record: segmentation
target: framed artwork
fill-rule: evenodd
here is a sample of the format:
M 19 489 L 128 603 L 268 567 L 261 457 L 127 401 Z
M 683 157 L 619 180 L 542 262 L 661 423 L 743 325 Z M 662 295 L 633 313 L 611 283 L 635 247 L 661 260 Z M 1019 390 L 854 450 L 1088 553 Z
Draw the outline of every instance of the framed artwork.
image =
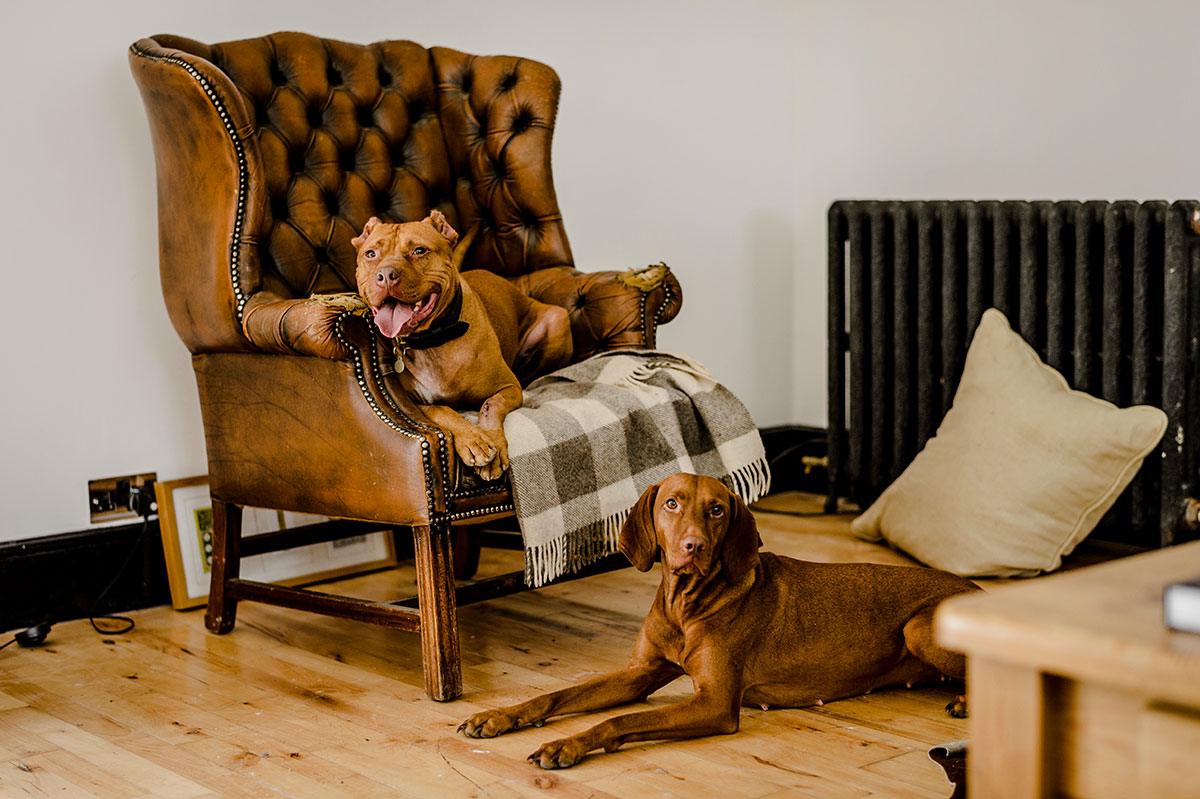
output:
M 159 519 L 173 607 L 180 610 L 201 606 L 208 601 L 213 545 L 213 516 L 207 476 L 200 476 L 170 481 L 159 481 L 155 485 Z M 240 567 L 240 576 L 245 579 L 287 585 L 310 583 L 395 565 L 396 560 L 390 531 L 382 531 L 243 558 Z M 242 533 L 244 537 L 328 521 L 327 517 L 248 507 L 243 510 Z

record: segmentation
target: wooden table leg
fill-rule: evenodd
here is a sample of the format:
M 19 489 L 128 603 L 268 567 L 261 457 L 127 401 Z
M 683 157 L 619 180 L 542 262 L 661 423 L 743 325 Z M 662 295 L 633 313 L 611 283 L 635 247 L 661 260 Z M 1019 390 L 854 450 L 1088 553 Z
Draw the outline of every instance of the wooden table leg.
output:
M 454 700 L 462 694 L 461 669 L 449 523 L 441 522 L 428 526 L 418 526 L 413 528 L 423 666 L 426 689 L 431 698 L 440 701 Z
M 1045 733 L 1045 680 L 1041 673 L 1031 668 L 1016 666 L 972 656 L 968 663 L 968 709 L 969 715 L 968 794 L 973 797 L 1034 799 L 1045 795 L 1048 781 Z

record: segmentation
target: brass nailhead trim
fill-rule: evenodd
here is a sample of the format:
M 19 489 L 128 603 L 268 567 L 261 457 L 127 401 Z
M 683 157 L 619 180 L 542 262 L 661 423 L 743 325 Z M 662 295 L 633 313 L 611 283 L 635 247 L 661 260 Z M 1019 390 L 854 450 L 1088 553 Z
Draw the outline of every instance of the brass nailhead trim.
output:
M 429 444 L 425 437 L 401 426 L 384 413 L 370 391 L 366 377 L 366 367 L 358 349 L 352 346 L 345 337 L 344 322 L 355 314 L 344 312 L 336 319 L 334 328 L 337 339 L 350 354 L 357 382 L 362 394 L 377 417 L 389 427 L 402 435 L 421 442 L 422 457 L 426 484 L 427 508 L 431 523 L 435 523 L 437 519 L 432 488 L 432 468 L 430 458 Z M 377 384 L 381 383 L 375 348 L 370 346 L 371 354 L 370 368 Z M 386 403 L 409 423 L 429 429 L 433 429 L 426 425 L 417 425 L 405 414 L 400 411 L 385 392 Z M 443 436 L 439 430 L 439 437 Z
M 135 45 L 130 48 L 134 54 L 151 61 L 169 63 L 182 67 L 202 88 L 217 112 L 231 140 L 238 162 L 238 184 L 237 209 L 230 246 L 230 273 L 238 324 L 242 325 L 244 308 L 248 299 L 242 290 L 239 267 L 239 250 L 244 222 L 246 197 L 248 189 L 248 167 L 243 144 L 238 137 L 227 109 L 212 85 L 191 63 L 177 56 L 158 56 L 139 49 Z
M 448 516 L 450 522 L 501 512 L 511 512 L 515 510 L 513 503 L 509 502 L 494 506 L 456 513 Z
M 390 408 L 414 428 L 436 433 L 439 441 L 438 445 L 443 476 L 449 474 L 446 436 L 441 429 L 422 421 L 414 419 L 397 406 L 388 392 L 384 391 L 384 398 Z M 433 479 L 432 463 L 430 459 L 429 444 L 427 439 L 422 438 L 422 449 L 424 472 L 426 484 L 426 493 L 429 504 L 430 516 L 434 518 L 434 493 L 432 489 Z M 371 368 L 377 384 L 382 384 L 382 366 L 379 360 L 378 347 L 370 347 Z M 371 336 L 376 335 L 372 329 Z
M 483 496 L 498 493 L 494 488 L 481 487 L 472 490 L 455 492 L 449 496 L 453 499 L 462 499 Z

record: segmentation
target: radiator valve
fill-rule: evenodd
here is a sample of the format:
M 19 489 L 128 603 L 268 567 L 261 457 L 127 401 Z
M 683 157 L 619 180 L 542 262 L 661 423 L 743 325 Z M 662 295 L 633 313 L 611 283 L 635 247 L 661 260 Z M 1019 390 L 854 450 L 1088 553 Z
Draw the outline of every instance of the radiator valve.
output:
M 802 456 L 801 463 L 803 467 L 803 473 L 806 475 L 810 474 L 814 468 L 828 468 L 828 458 L 824 456 L 819 457 L 815 456 Z

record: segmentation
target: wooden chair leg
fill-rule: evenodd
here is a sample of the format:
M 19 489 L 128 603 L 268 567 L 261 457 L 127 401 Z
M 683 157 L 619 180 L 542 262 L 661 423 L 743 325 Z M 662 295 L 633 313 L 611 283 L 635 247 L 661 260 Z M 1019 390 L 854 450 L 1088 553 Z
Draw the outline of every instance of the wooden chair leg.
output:
M 214 633 L 225 634 L 233 629 L 236 618 L 237 600 L 226 596 L 226 581 L 238 578 L 240 571 L 240 544 L 242 520 L 242 510 L 241 506 L 214 500 L 212 502 L 213 526 L 213 547 L 209 598 L 205 621 L 206 627 Z
M 474 534 L 480 527 L 472 525 L 463 525 L 456 527 L 451 527 L 454 536 L 452 549 L 453 557 L 453 569 L 455 580 L 470 580 L 478 570 L 482 546 L 479 535 Z
M 446 521 L 427 526 L 413 527 L 414 546 L 424 678 L 427 693 L 436 701 L 451 701 L 462 694 L 461 666 L 458 635 L 456 602 L 453 579 L 453 563 L 450 544 L 450 525 Z

